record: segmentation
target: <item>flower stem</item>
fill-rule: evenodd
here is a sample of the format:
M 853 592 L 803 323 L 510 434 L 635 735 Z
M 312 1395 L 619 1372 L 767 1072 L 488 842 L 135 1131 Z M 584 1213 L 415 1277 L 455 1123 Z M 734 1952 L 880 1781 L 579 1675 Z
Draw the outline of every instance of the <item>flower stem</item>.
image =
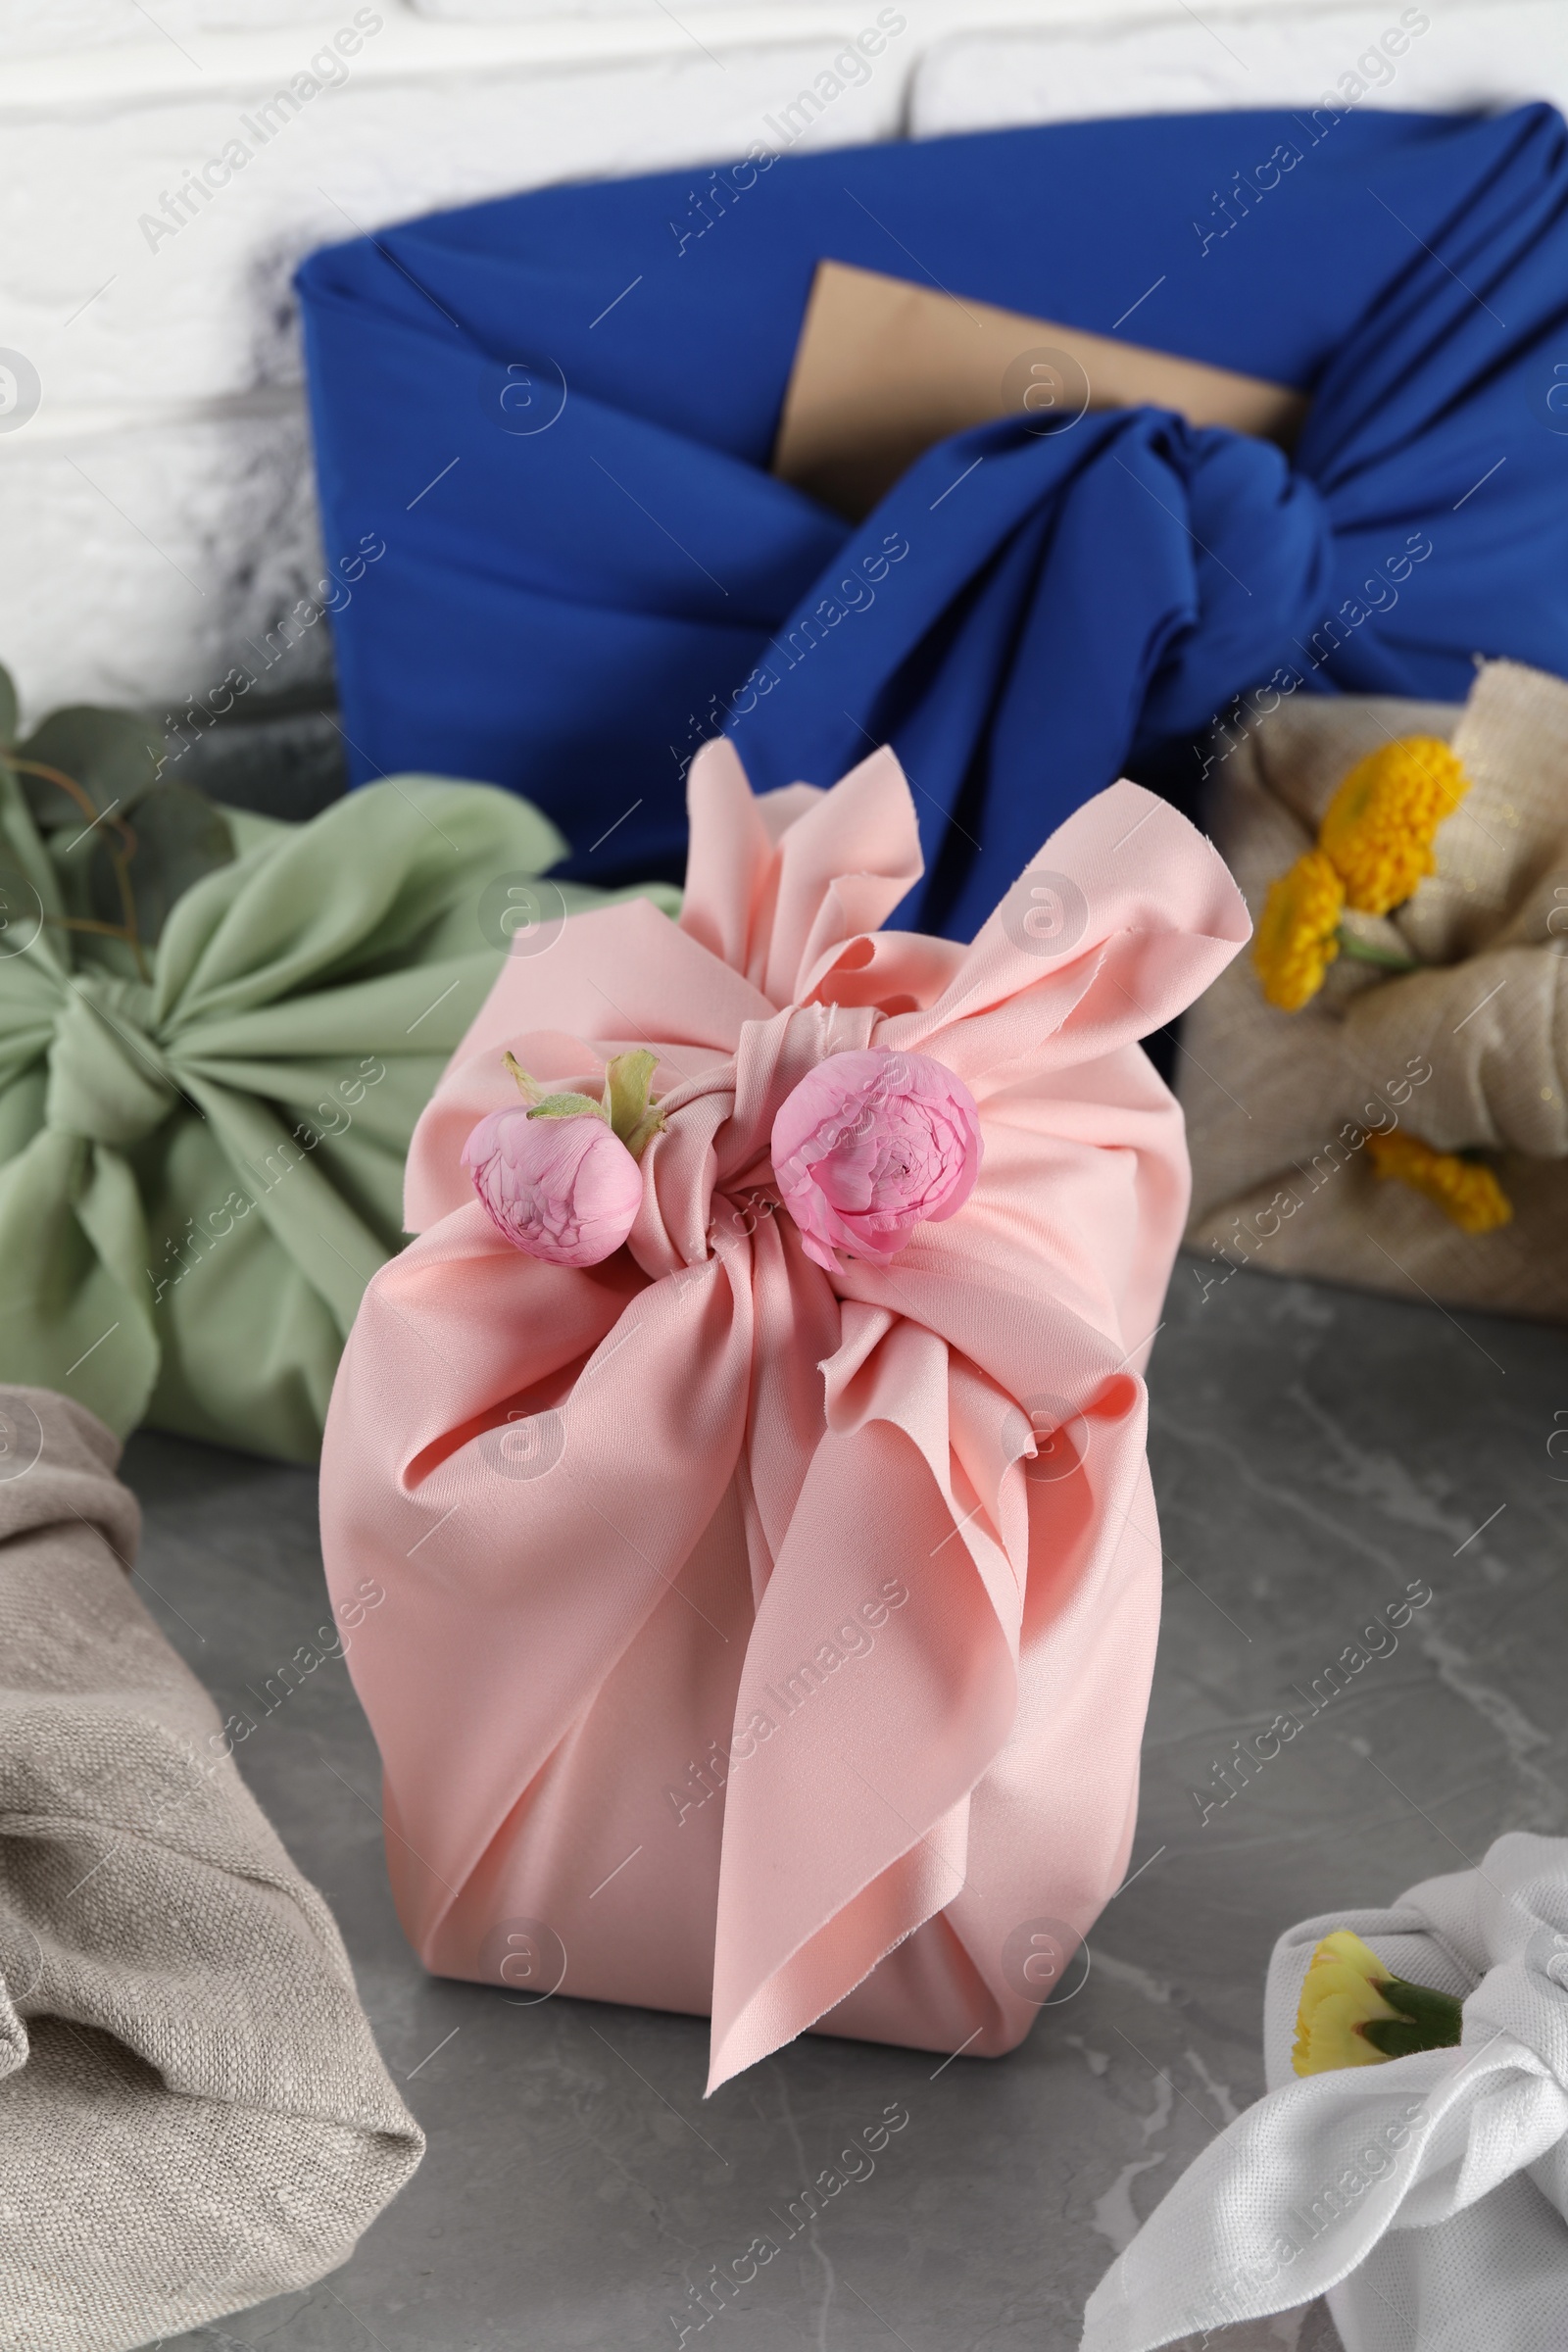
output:
M 1422 968 L 1418 959 L 1400 956 L 1367 944 L 1341 925 L 1337 931 L 1342 952 L 1348 957 L 1393 971 L 1409 972 Z

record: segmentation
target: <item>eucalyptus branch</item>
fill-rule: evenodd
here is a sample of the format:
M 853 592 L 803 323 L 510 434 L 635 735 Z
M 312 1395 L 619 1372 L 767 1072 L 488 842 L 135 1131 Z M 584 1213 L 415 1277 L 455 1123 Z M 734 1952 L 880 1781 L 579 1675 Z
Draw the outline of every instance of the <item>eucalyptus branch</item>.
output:
M 151 978 L 136 918 L 133 891 L 127 865 L 137 847 L 136 837 L 127 819 L 112 817 L 108 821 L 121 840 L 118 849 L 106 841 L 118 888 L 123 919 L 120 926 L 84 918 L 61 919 L 59 928 L 88 930 L 123 940 L 130 948 L 140 979 L 147 984 Z M 5 755 L 5 763 L 17 772 L 34 775 L 59 787 L 73 800 L 89 822 L 89 829 L 103 820 L 105 812 L 98 810 L 86 789 L 69 774 L 50 765 L 12 753 Z
M 88 932 L 124 940 L 126 935 L 122 926 L 92 918 L 46 915 L 44 919 L 46 925 L 66 930 Z
M 117 824 L 122 834 L 122 845 L 118 850 L 107 844 L 120 894 L 123 923 L 123 935 L 130 946 L 140 979 L 149 984 L 151 977 L 143 951 L 136 918 L 134 896 L 128 868 L 128 861 L 136 847 L 135 836 L 128 824 Z
M 4 757 L 5 764 L 19 772 L 34 775 L 57 785 L 69 795 L 90 821 L 96 822 L 100 814 L 86 790 L 65 772 L 43 763 L 8 752 Z

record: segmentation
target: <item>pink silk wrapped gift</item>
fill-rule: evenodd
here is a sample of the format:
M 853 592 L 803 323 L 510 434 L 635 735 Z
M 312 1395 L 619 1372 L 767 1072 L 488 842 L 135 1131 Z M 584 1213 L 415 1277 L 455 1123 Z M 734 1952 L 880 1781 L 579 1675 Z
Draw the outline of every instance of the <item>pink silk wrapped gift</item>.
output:
M 414 1136 L 405 1221 L 419 1238 L 371 1281 L 343 1358 L 320 1471 L 323 1551 L 335 1602 L 368 1599 L 349 1663 L 384 1756 L 389 1865 L 402 1921 L 426 1967 L 446 1975 L 712 2016 L 710 2089 L 805 2030 L 994 2055 L 1023 2039 L 1055 1968 L 1118 1885 L 1129 1853 L 1161 1582 L 1141 1377 L 1189 1202 L 1181 1111 L 1137 1043 L 1200 993 L 1248 935 L 1246 910 L 1218 856 L 1170 807 L 1123 781 L 1068 819 L 970 946 L 877 929 L 921 872 L 913 806 L 896 759 L 879 751 L 836 786 L 753 797 L 732 748 L 710 743 L 692 763 L 690 873 L 678 926 L 644 901 L 574 916 L 545 952 L 511 956 Z M 984 1144 L 976 1189 L 950 1221 L 921 1225 L 892 1263 L 812 1264 L 771 1182 L 770 1136 L 780 1102 L 815 1063 L 868 1046 L 934 1056 L 972 1091 Z M 475 1121 L 516 1099 L 504 1049 L 539 1080 L 597 1094 L 609 1056 L 649 1045 L 665 1126 L 644 1153 L 642 1206 L 627 1247 L 586 1270 L 525 1256 L 492 1226 L 459 1159 Z

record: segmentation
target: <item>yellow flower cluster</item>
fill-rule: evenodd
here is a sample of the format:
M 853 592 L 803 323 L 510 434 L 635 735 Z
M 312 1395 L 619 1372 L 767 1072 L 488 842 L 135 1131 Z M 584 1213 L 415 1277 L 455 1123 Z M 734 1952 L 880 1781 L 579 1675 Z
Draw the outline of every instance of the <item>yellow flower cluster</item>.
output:
M 1345 906 L 1381 916 L 1403 903 L 1435 865 L 1435 835 L 1470 787 L 1462 765 L 1447 745 L 1437 738 L 1414 736 L 1394 741 L 1359 761 L 1342 781 L 1320 824 L 1318 844 L 1270 887 L 1251 952 L 1268 1002 L 1289 1012 L 1298 1009 L 1315 996 L 1341 944 L 1340 918 Z
M 1439 826 L 1458 806 L 1470 783 L 1450 747 L 1437 738 L 1414 736 L 1389 743 L 1357 763 L 1339 786 L 1319 828 L 1319 844 L 1345 881 L 1348 905 L 1358 910 L 1382 916 L 1406 901 L 1436 864 L 1434 842 Z
M 1368 1137 L 1367 1147 L 1377 1177 L 1405 1182 L 1437 1203 L 1467 1234 L 1483 1235 L 1510 1222 L 1514 1211 L 1494 1171 L 1488 1165 L 1455 1153 L 1442 1152 L 1401 1130 Z
M 1371 2020 L 1391 2020 L 1397 2014 L 1379 1989 L 1392 1974 L 1354 1934 L 1347 1930 L 1330 1935 L 1315 1946 L 1300 1996 L 1293 2057 L 1294 2072 L 1300 2076 L 1383 2062 L 1385 2056 L 1358 2030 Z
M 1321 988 L 1328 964 L 1340 954 L 1339 927 L 1345 901 L 1344 885 L 1333 863 L 1319 851 L 1310 851 L 1270 886 L 1252 946 L 1252 958 L 1261 978 L 1266 1001 L 1285 1011 L 1296 1011 L 1312 999 Z

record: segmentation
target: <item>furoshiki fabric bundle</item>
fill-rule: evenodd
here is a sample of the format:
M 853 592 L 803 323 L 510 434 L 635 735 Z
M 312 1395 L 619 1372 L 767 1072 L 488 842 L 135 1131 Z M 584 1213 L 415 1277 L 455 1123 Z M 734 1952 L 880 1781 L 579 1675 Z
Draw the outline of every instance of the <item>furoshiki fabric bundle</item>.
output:
M 1177 2181 L 1089 2299 L 1082 2352 L 1143 2352 L 1298 2306 L 1326 2291 L 1346 2352 L 1552 2352 L 1568 2338 L 1568 1839 L 1513 1832 L 1496 1838 L 1478 1867 L 1412 1886 L 1392 1908 L 1325 1915 L 1289 1930 L 1274 1947 L 1263 2018 L 1268 2094 L 1227 2127 Z M 1304 1981 L 1319 1938 L 1348 1927 L 1389 1974 L 1462 2001 L 1459 2046 L 1420 2049 L 1381 2064 L 1348 2063 L 1296 2080 L 1291 2051 Z
M 71 924 L 69 835 L 92 849 L 101 836 L 83 816 L 42 836 L 0 743 L 0 1255 L 6 1266 L 0 1378 L 67 1390 L 123 1437 L 139 1423 L 284 1458 L 315 1459 L 337 1357 L 368 1277 L 400 1244 L 400 1183 L 409 1136 L 446 1058 L 484 999 L 515 920 L 536 940 L 599 893 L 535 880 L 566 848 L 556 829 L 516 796 L 429 776 L 390 777 L 299 827 L 237 810 L 212 812 L 232 840 L 226 859 L 176 896 L 154 945 L 134 962 L 103 924 Z
M 1568 1317 L 1568 1055 L 1563 1008 L 1568 993 L 1568 684 L 1514 662 L 1481 664 L 1464 708 L 1358 698 L 1294 698 L 1216 755 L 1210 819 L 1215 841 L 1258 919 L 1258 948 L 1225 974 L 1185 1021 L 1179 1082 L 1195 1174 L 1188 1245 L 1210 1261 L 1193 1273 L 1205 1293 L 1240 1264 L 1561 1321 Z M 1423 762 L 1458 797 L 1431 835 L 1429 871 L 1408 864 L 1388 912 L 1368 914 L 1355 902 L 1320 920 L 1288 896 L 1335 804 L 1365 778 L 1394 805 L 1420 799 Z M 1424 827 L 1404 819 L 1387 835 L 1406 858 Z
M 425 2143 L 378 2057 L 341 1939 L 321 1895 L 302 1878 L 242 1779 L 217 1706 L 158 1630 L 131 1583 L 140 1526 L 136 1499 L 114 1474 L 120 1446 L 106 1426 L 72 1398 L 0 1382 L 0 2342 L 8 2352 L 118 2352 L 166 2340 L 266 2297 L 310 2285 L 346 2262 L 360 2236 L 416 2171 Z
M 1188 744 L 1236 694 L 1270 683 L 1457 701 L 1477 651 L 1568 674 L 1568 440 L 1556 410 L 1568 301 L 1568 143 L 1560 117 L 1539 105 L 1489 119 L 1326 109 L 1102 121 L 739 162 L 719 170 L 546 188 L 394 227 L 313 256 L 299 275 L 323 527 L 330 545 L 376 527 L 388 545 L 373 585 L 332 623 L 352 775 L 454 764 L 529 796 L 574 842 L 580 878 L 681 874 L 684 765 L 705 736 L 728 731 L 758 788 L 834 781 L 875 743 L 891 743 L 915 786 L 925 872 L 900 921 L 969 939 L 1052 827 L 1129 767 L 1197 785 Z M 1292 452 L 1149 405 L 1053 421 L 1018 413 L 940 441 L 855 525 L 768 469 L 813 271 L 824 258 L 1291 387 L 1309 402 Z
M 827 793 L 801 784 L 754 799 L 732 748 L 710 744 L 690 771 L 691 863 L 679 926 L 644 903 L 572 917 L 547 955 L 510 957 L 419 1123 L 410 1154 L 405 1219 L 419 1238 L 369 1284 L 335 1385 L 321 1465 L 322 1550 L 334 1593 L 373 1573 L 389 1595 L 349 1660 L 383 1753 L 389 1865 L 404 1926 L 429 1968 L 472 1979 L 711 2015 L 714 2085 L 806 2030 L 995 2054 L 1022 2039 L 1054 1966 L 1119 1884 L 1131 1838 L 1160 1582 L 1142 1380 L 1189 1188 L 1179 1108 L 1136 1043 L 1198 995 L 1247 936 L 1246 913 L 1218 857 L 1169 806 L 1122 782 L 1067 819 L 968 947 L 878 928 L 921 871 L 914 808 L 896 760 L 879 751 Z M 504 1055 L 578 1111 L 644 1050 L 658 1060 L 630 1242 L 590 1263 L 546 1263 L 498 1232 L 463 1162 L 474 1127 L 519 1105 Z M 847 1195 L 807 1233 L 790 1212 L 825 1135 L 851 1155 L 882 1114 L 795 1130 L 786 1170 L 769 1158 L 798 1102 L 860 1085 L 865 1065 L 884 1067 L 949 1142 L 932 1220 L 842 1245 L 859 1211 Z

